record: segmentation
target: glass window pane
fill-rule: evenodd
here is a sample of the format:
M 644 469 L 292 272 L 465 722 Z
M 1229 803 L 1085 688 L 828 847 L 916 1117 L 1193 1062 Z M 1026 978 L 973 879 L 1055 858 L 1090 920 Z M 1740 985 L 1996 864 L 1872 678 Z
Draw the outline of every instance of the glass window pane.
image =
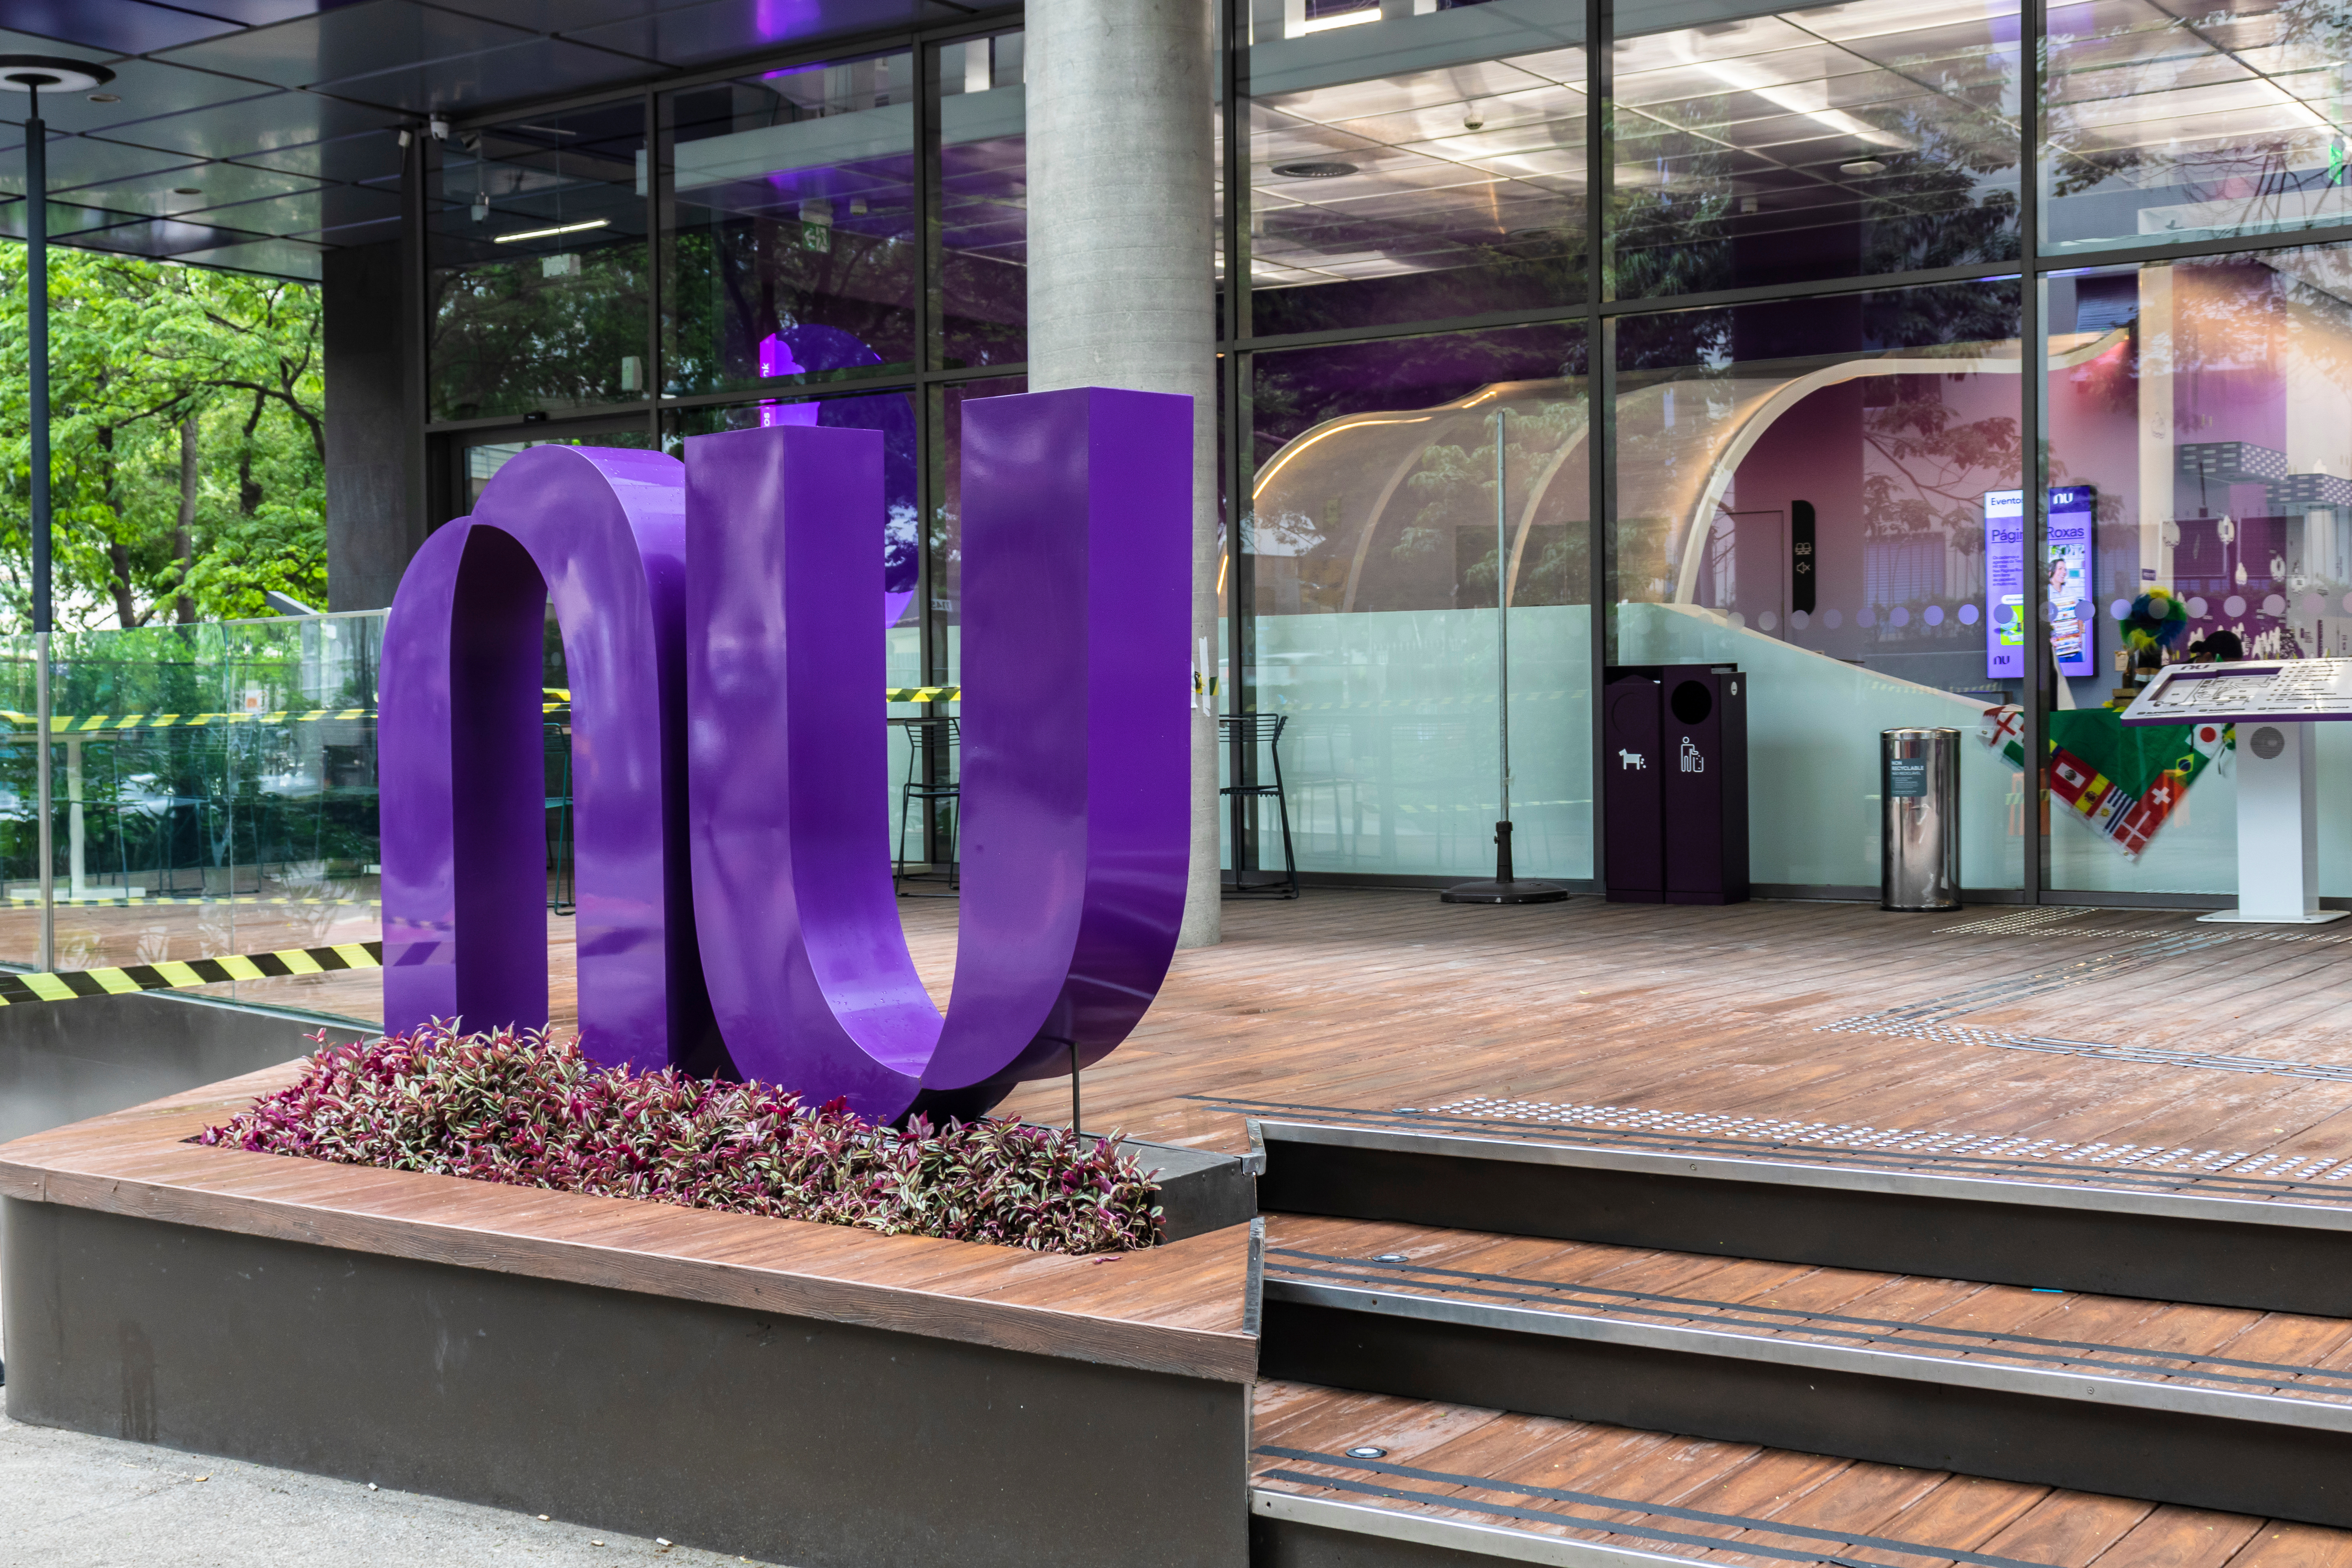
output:
M 530 412 L 560 412 L 646 398 L 646 321 L 643 110 L 635 100 L 494 127 L 440 145 L 428 216 L 432 319 L 430 395 L 433 419 L 461 420 Z
M 1024 376 L 983 380 L 939 388 L 933 392 L 933 466 L 935 503 L 929 535 L 931 611 L 936 639 L 934 679 L 951 685 L 960 682 L 961 602 L 961 422 L 964 409 L 971 400 L 1025 393 L 1029 388 Z
M 1026 155 L 1024 35 L 1016 30 L 940 47 L 940 339 L 938 363 L 950 369 L 1018 363 L 1026 358 Z
M 2017 166 L 2021 62 L 2018 6 L 2011 0 L 1957 5 L 1946 0 L 1871 0 L 1774 14 L 1736 3 L 1705 7 L 1712 18 L 1693 24 L 1683 0 L 1623 0 L 1613 57 L 1616 144 L 1610 207 L 1617 298 L 1636 299 L 1992 261 L 2017 256 Z
M 919 247 L 914 225 L 914 56 L 902 51 L 739 79 L 672 93 L 662 98 L 664 391 L 674 395 L 791 385 L 913 363 Z
M 467 511 L 478 502 L 489 479 L 513 458 L 532 447 L 543 446 L 591 447 L 643 449 L 652 447 L 653 441 L 642 425 L 634 428 L 602 431 L 586 435 L 496 440 L 467 445 L 463 453 L 464 502 Z
M 1497 579 L 1508 584 L 1510 725 L 1516 870 L 1526 877 L 1591 875 L 1590 537 L 1582 329 L 1548 326 L 1255 354 L 1252 374 L 1255 472 L 1247 564 L 1255 609 L 1249 695 L 1257 711 L 1289 714 L 1282 760 L 1297 861 L 1306 871 L 1491 877 L 1499 796 Z
M 1412 15 L 1384 16 L 1379 4 L 1256 0 L 1249 59 L 1250 240 L 1254 330 L 1262 334 L 1436 319 L 1486 310 L 1577 303 L 1584 295 L 1585 122 L 1583 0 L 1517 0 L 1511 6 L 1412 6 Z
M 1898 725 L 1946 725 L 1962 731 L 1962 882 L 1972 889 L 2021 887 L 2024 797 L 2017 767 L 1990 742 L 2003 740 L 1996 711 L 2017 701 L 2022 682 L 2001 656 L 2002 584 L 1989 569 L 1987 514 L 2020 485 L 2019 290 L 2012 280 L 1624 319 L 1620 324 L 1616 445 L 1618 517 L 1612 536 L 1612 662 L 1630 665 L 1731 661 L 1751 676 L 1748 713 L 1751 874 L 1756 884 L 1875 889 L 1879 879 L 1879 731 Z
M 2119 797 L 2052 801 L 2051 881 L 2062 889 L 2227 894 L 2237 887 L 2235 788 L 2231 737 L 2190 728 L 2134 731 L 2127 747 L 2110 707 L 2145 678 L 2117 668 L 2126 647 L 2123 617 L 2139 595 L 2159 590 L 2182 602 L 2189 618 L 2158 656 L 2166 662 L 2219 655 L 2266 658 L 2352 658 L 2352 248 L 2313 247 L 2052 277 L 2047 284 L 2052 482 L 2083 493 L 2094 520 L 2095 672 L 2070 680 L 2074 710 L 2052 714 L 2053 741 L 2095 766 Z M 2322 891 L 2352 894 L 2352 837 L 2339 812 L 2319 814 Z M 2352 733 L 2340 724 L 2315 725 L 2323 793 L 2352 775 Z
M 794 426 L 875 430 L 883 437 L 885 509 L 878 610 L 886 627 L 891 628 L 889 679 L 895 685 L 920 685 L 919 637 L 920 610 L 916 602 L 919 574 L 917 494 L 917 441 L 912 393 L 893 391 L 671 410 L 664 414 L 664 448 L 680 457 L 688 437 L 726 430 Z
M 2277 5 L 2262 0 L 2223 0 L 2191 11 L 2137 0 L 2094 0 L 2051 9 L 2042 161 L 2044 253 L 2260 234 L 2352 222 L 2345 187 L 2347 99 L 2352 89 L 2352 32 L 2339 5 Z

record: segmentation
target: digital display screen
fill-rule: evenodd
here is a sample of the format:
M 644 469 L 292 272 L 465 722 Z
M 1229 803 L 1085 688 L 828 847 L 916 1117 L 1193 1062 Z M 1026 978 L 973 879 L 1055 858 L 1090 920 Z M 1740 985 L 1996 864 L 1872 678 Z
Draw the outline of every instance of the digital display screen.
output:
M 1995 678 L 2025 678 L 2026 628 L 2032 616 L 2027 596 L 2030 588 L 2044 596 L 2052 606 L 2052 647 L 2060 674 L 2084 677 L 2096 673 L 2096 604 L 2093 595 L 2095 491 L 2089 486 L 2053 487 L 2050 491 L 2045 557 L 2037 580 L 2029 584 L 2025 568 L 2023 491 L 1991 491 L 1985 496 L 1987 675 Z

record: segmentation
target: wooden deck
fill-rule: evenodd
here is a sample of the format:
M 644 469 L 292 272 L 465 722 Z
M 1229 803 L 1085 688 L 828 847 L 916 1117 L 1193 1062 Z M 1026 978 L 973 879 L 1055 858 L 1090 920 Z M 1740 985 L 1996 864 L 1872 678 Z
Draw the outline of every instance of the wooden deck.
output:
M 1996 1135 L 2029 1155 L 2124 1152 L 2219 1171 L 2305 1167 L 2352 1154 L 2352 931 L 2211 927 L 2179 912 L 1985 909 L 1938 917 L 1830 903 L 1759 902 L 1719 909 L 1611 905 L 1591 898 L 1528 910 L 1444 905 L 1428 894 L 1316 890 L 1295 904 L 1228 905 L 1223 944 L 1179 955 L 1160 999 L 1130 1042 L 1084 1079 L 1086 1121 L 1156 1139 L 1238 1151 L 1245 1145 L 1233 1100 L 1382 1110 L 1483 1100 L 1613 1110 L 1616 1120 L 1699 1128 L 1721 1118 L 1807 1124 L 1845 1144 L 1895 1143 L 1898 1132 Z M 951 961 L 950 911 L 935 904 L 909 910 L 910 940 L 926 973 L 946 973 Z M 1026 1085 L 1007 1108 L 1043 1120 L 1067 1120 L 1067 1084 Z
M 1132 1039 L 1084 1079 L 1085 1120 L 1098 1129 L 1239 1152 L 1241 1119 L 1217 1105 L 1237 1100 L 1378 1110 L 1488 1100 L 1612 1112 L 1620 1122 L 1695 1126 L 1716 1117 L 1822 1125 L 1844 1143 L 1872 1144 L 1925 1133 L 2000 1135 L 2033 1153 L 2118 1150 L 2202 1169 L 2248 1170 L 2352 1156 L 2351 929 L 2211 927 L 2184 912 L 1985 907 L 1950 915 L 1894 914 L 1858 905 L 1765 901 L 1718 909 L 1608 904 L 1591 897 L 1527 910 L 1442 905 L 1429 893 L 1312 889 L 1299 901 L 1228 903 L 1222 945 L 1178 954 L 1160 998 Z M 249 905 L 60 911 L 60 948 L 80 963 L 142 962 L 372 937 L 373 908 Z M 239 997 L 380 1020 L 380 977 L 363 973 L 239 984 Z M 901 900 L 911 950 L 936 1001 L 948 1000 L 955 957 L 954 900 Z M 576 1025 L 572 919 L 548 919 L 554 1026 Z M 1067 1080 L 1029 1084 L 1005 1108 L 1040 1121 L 1067 1121 Z M 30 910 L 0 912 L 0 952 L 16 943 Z

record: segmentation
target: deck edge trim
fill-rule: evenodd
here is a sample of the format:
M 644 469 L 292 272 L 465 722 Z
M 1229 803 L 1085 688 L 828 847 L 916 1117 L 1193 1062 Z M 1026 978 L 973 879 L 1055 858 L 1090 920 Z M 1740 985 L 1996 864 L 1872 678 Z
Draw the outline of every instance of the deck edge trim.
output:
M 1285 1142 L 1679 1177 L 2109 1213 L 2131 1214 L 2242 1226 L 2352 1232 L 2352 1207 L 2302 1204 L 2289 1199 L 2254 1200 L 2135 1192 L 2115 1187 L 1807 1164 L 1803 1162 L 1616 1149 L 1569 1142 L 1537 1142 L 1463 1135 L 1268 1120 L 1263 1121 L 1270 1146 Z
M 1691 1558 L 1454 1520 L 1252 1487 L 1250 1510 L 1254 1515 L 1277 1521 L 1555 1568 L 1657 1568 L 1670 1564 L 1689 1568 Z
M 2352 1434 L 2352 1406 L 2083 1373 L 2064 1373 L 1971 1361 L 1664 1325 L 1631 1323 L 1620 1319 L 1375 1292 L 1353 1288 L 1269 1279 L 1266 1298 L 1342 1310 L 1736 1360 L 1979 1389 L 2029 1396 Z

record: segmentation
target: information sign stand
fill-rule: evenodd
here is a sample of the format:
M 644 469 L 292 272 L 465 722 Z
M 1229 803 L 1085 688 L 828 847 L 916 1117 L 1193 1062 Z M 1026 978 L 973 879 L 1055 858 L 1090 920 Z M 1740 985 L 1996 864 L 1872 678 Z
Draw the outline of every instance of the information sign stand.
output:
M 2125 724 L 2223 723 L 2235 725 L 2239 901 L 2235 908 L 2200 916 L 2201 921 L 2226 923 L 2319 924 L 2344 918 L 2348 911 L 2319 909 L 2314 722 L 2352 720 L 2352 660 L 2314 659 L 2177 665 L 2165 668 L 2122 715 Z

